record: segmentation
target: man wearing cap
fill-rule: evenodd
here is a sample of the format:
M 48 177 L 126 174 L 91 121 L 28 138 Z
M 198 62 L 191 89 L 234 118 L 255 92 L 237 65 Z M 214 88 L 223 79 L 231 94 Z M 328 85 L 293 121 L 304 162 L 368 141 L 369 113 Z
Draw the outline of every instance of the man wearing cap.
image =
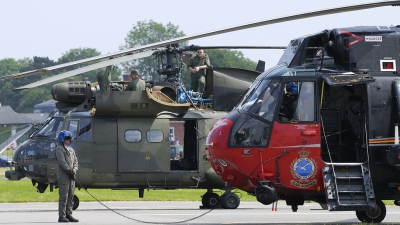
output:
M 198 51 L 197 49 L 197 54 L 191 57 L 189 61 L 187 66 L 188 68 L 191 72 L 191 90 L 195 92 L 197 92 L 204 93 L 205 87 L 205 81 L 206 69 L 210 67 L 210 62 L 209 58 L 207 54 L 205 54 L 203 49 L 199 49 Z
M 141 78 L 140 80 L 139 75 L 137 71 L 136 70 L 132 70 L 130 76 L 132 80 L 130 82 L 126 88 L 125 91 L 141 91 L 145 90 L 145 83 Z

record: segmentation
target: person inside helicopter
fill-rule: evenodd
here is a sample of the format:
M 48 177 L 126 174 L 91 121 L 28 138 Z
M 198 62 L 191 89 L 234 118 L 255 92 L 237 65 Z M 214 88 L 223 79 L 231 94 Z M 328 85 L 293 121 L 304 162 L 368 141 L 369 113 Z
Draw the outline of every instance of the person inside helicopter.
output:
M 296 104 L 294 103 L 297 101 L 298 97 L 298 85 L 292 82 L 286 84 L 286 92 L 283 97 L 280 110 L 280 115 L 279 117 L 280 121 L 288 121 L 292 120 Z

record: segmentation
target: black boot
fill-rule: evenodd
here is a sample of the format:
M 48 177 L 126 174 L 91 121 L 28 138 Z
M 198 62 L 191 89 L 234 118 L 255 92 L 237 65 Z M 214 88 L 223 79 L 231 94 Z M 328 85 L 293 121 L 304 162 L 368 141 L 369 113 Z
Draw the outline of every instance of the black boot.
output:
M 69 220 L 67 218 L 63 217 L 59 217 L 58 222 L 69 222 Z
M 80 220 L 76 219 L 70 215 L 67 215 L 66 217 L 69 221 L 70 222 L 80 222 L 78 221 Z

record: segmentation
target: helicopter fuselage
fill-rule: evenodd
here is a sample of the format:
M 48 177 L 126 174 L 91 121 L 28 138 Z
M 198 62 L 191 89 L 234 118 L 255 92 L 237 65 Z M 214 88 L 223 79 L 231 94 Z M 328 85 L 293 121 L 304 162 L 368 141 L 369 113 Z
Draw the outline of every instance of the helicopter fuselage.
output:
M 332 210 L 367 210 L 376 206 L 370 199 L 395 200 L 400 198 L 399 186 L 400 182 L 399 172 L 400 152 L 395 141 L 395 124 L 399 122 L 399 81 L 397 71 L 399 67 L 399 26 L 395 27 L 359 27 L 328 30 L 291 41 L 278 65 L 266 71 L 257 78 L 233 110 L 213 126 L 206 143 L 207 155 L 214 170 L 226 183 L 255 195 L 258 201 L 264 204 L 270 204 L 282 198 L 297 211 L 297 205 L 302 205 L 305 200 L 314 200 Z M 297 89 L 288 89 L 289 86 Z

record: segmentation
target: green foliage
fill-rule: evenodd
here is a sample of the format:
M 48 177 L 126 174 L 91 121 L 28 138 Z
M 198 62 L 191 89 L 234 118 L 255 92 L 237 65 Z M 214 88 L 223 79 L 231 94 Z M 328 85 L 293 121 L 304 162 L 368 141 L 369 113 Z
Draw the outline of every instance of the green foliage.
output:
M 249 59 L 244 57 L 244 54 L 240 51 L 224 49 L 215 49 L 213 50 L 207 50 L 206 52 L 208 55 L 211 61 L 211 65 L 215 67 L 225 67 L 238 68 L 251 70 L 255 70 L 257 63 Z
M 57 64 L 61 64 L 75 61 L 83 59 L 100 55 L 101 53 L 96 50 L 97 49 L 89 48 L 74 48 L 76 49 L 71 49 L 62 55 L 58 60 Z M 93 70 L 95 71 L 91 71 L 72 77 L 72 79 L 81 81 L 82 80 L 87 79 L 92 82 L 97 82 L 97 77 L 96 77 L 98 70 Z M 62 71 L 58 71 L 57 74 L 82 67 L 87 66 L 88 65 L 81 65 L 79 66 L 71 66 L 67 68 Z M 69 80 L 70 79 L 65 79 L 64 82 Z M 61 81 L 57 81 L 58 84 Z
M 144 194 L 144 198 L 139 198 L 137 190 L 121 190 L 99 189 L 88 189 L 88 191 L 100 201 L 197 201 L 201 202 L 201 197 L 207 191 L 204 189 L 188 189 L 166 190 L 147 190 Z M 30 180 L 25 178 L 19 181 L 0 180 L 0 203 L 34 202 L 58 202 L 58 189 L 51 193 L 48 188 L 44 193 L 37 193 Z M 83 189 L 76 189 L 75 194 L 82 202 L 91 201 L 96 201 Z M 241 191 L 236 192 L 242 201 L 255 201 L 255 197 Z M 5 168 L 0 168 L 0 178 L 4 178 L 4 172 L 9 169 Z M 220 195 L 224 192 L 216 190 L 215 192 Z
M 125 43 L 119 49 L 127 49 L 145 45 L 161 41 L 179 37 L 184 36 L 183 32 L 178 30 L 180 26 L 176 26 L 170 23 L 166 24 L 165 26 L 161 23 L 154 22 L 153 20 L 147 21 L 138 21 L 128 33 L 125 39 Z M 134 69 L 139 71 L 143 76 L 144 80 L 156 80 L 158 76 L 157 71 L 157 67 L 156 60 L 152 57 L 147 57 L 129 62 L 121 63 L 126 74 L 130 74 L 130 71 Z
M 1 60 L 0 61 L 0 76 L 2 76 L 14 74 L 19 72 L 21 66 L 20 66 L 19 62 L 12 58 L 5 58 Z
M 68 78 L 63 80 L 48 84 L 28 90 L 18 91 L 12 91 L 12 89 L 32 83 L 52 76 L 67 71 L 78 68 L 78 66 L 71 66 L 65 69 L 53 72 L 46 73 L 41 75 L 27 76 L 23 78 L 15 79 L 10 79 L 0 80 L 0 102 L 4 105 L 9 105 L 17 112 L 29 113 L 33 111 L 33 106 L 37 104 L 52 98 L 50 91 L 52 86 L 54 83 L 65 82 L 69 80 Z M 0 75 L 8 75 L 26 71 L 30 71 L 42 68 L 50 67 L 56 65 L 100 55 L 100 52 L 92 48 L 74 48 L 76 49 L 71 49 L 63 54 L 56 62 L 46 57 L 42 57 L 34 56 L 33 59 L 25 58 L 18 60 L 8 58 L 0 60 Z M 82 80 L 86 78 L 92 82 L 98 81 L 96 77 L 97 71 L 91 71 L 72 78 L 75 80 Z M 120 70 L 113 71 L 113 78 L 117 81 Z

